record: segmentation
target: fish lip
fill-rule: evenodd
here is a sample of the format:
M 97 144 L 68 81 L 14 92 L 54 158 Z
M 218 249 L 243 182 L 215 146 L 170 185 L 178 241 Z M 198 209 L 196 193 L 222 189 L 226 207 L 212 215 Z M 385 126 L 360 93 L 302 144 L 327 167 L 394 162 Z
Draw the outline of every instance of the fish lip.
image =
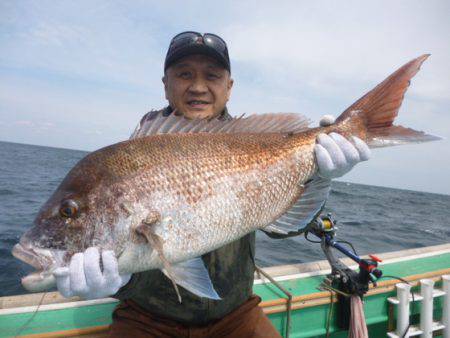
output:
M 66 251 L 62 250 L 55 250 L 35 247 L 30 243 L 25 241 L 21 242 L 15 245 L 12 250 L 12 255 L 16 258 L 30 265 L 37 270 L 23 277 L 21 281 L 24 288 L 31 292 L 43 292 L 55 286 L 56 282 L 53 272 L 62 261 Z
M 41 272 L 37 271 L 26 276 L 22 278 L 21 282 L 24 288 L 30 292 L 43 292 L 55 286 L 56 282 L 54 275 L 50 273 Z
M 51 266 L 53 262 L 50 257 L 46 257 L 41 254 L 38 254 L 33 247 L 24 247 L 20 242 L 13 247 L 12 251 L 12 255 L 16 258 L 30 265 L 36 269 L 36 270 L 41 271 L 47 270 Z

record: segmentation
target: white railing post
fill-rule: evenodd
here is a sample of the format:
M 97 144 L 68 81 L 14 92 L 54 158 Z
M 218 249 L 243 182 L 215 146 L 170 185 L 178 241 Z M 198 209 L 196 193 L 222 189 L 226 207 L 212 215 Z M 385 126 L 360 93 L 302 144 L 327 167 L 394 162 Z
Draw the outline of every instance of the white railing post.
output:
M 410 298 L 411 285 L 402 283 L 396 284 L 397 292 L 397 297 L 388 297 L 388 302 L 397 307 L 397 322 L 396 331 L 386 333 L 390 338 L 411 337 L 420 336 L 424 338 L 433 338 L 433 333 L 442 330 L 443 338 L 450 338 L 450 275 L 442 275 L 442 288 L 434 289 L 435 282 L 431 279 L 424 279 L 420 280 L 420 294 L 414 294 L 414 297 Z M 410 325 L 410 302 L 413 300 L 420 303 L 420 325 Z M 442 319 L 433 322 L 434 298 L 443 297 L 442 302 Z
M 445 276 L 442 276 L 443 287 L 442 285 L 443 290 L 445 293 L 443 302 L 442 317 L 442 324 L 445 326 L 443 330 L 443 337 L 446 338 L 450 338 L 450 275 L 443 275 Z
M 421 296 L 423 297 L 421 306 L 420 317 L 420 330 L 422 331 L 421 338 L 432 338 L 433 334 L 433 293 L 434 281 L 430 279 L 420 279 L 421 289 Z
M 409 300 L 411 285 L 400 283 L 396 285 L 397 291 L 397 297 L 399 302 L 397 310 L 397 320 L 396 333 L 400 338 L 405 332 L 409 328 L 410 305 L 410 300 Z M 409 337 L 408 332 L 405 336 L 405 338 Z

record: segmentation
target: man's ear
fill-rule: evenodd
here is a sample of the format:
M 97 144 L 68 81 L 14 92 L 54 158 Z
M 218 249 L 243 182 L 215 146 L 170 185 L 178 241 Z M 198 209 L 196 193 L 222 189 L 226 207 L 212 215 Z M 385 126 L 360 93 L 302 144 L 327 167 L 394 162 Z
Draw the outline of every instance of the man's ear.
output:
M 228 101 L 231 95 L 231 91 L 234 83 L 234 80 L 230 77 L 227 84 L 227 101 Z
M 234 79 L 230 77 L 228 84 L 228 89 L 231 90 L 233 86 L 234 82 Z
M 161 80 L 162 80 L 162 81 L 164 85 L 165 97 L 168 101 L 167 88 L 168 90 L 168 86 L 167 77 L 165 73 L 164 75 Z

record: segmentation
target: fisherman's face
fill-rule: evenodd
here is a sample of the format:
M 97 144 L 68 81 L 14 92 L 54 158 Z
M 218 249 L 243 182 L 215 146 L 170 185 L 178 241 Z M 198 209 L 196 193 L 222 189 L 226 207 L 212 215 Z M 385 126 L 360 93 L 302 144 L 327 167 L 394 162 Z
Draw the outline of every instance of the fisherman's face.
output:
M 182 59 L 178 62 L 168 68 L 162 80 L 165 88 L 165 95 L 171 107 L 190 119 L 198 119 L 211 118 L 217 116 L 223 111 L 230 96 L 233 83 L 229 72 L 225 68 L 212 58 L 204 55 L 191 55 Z

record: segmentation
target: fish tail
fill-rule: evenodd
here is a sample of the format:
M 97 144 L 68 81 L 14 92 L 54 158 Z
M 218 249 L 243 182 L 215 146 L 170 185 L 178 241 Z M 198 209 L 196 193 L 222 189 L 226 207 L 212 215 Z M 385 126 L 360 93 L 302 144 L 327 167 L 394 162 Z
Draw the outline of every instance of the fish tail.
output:
M 351 133 L 365 140 L 370 148 L 381 147 L 412 143 L 434 141 L 442 138 L 427 134 L 423 132 L 397 125 L 392 125 L 397 115 L 406 91 L 409 86 L 411 78 L 419 71 L 421 65 L 429 56 L 429 54 L 425 54 L 404 65 L 369 92 L 344 111 L 336 120 L 336 124 L 345 125 L 350 126 Z

